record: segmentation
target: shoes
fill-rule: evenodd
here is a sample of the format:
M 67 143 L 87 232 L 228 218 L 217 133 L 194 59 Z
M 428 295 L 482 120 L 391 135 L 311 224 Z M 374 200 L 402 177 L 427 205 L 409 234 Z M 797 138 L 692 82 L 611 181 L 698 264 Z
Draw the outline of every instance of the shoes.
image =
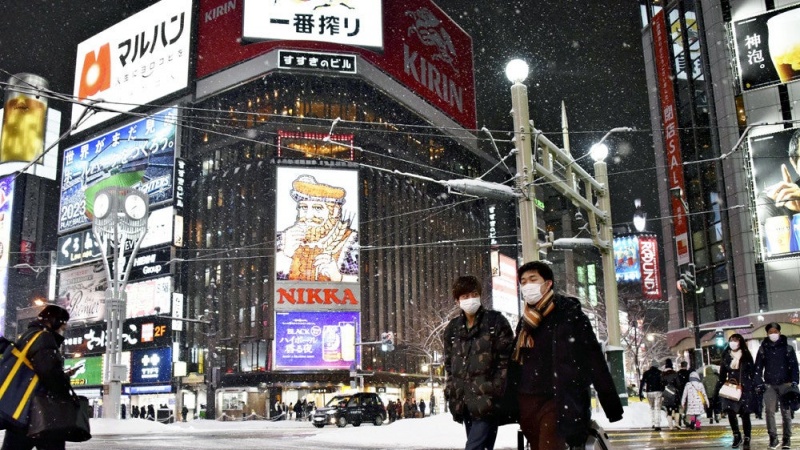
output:
M 750 437 L 745 437 L 743 441 L 742 450 L 751 450 L 750 443 Z
M 782 441 L 782 445 L 781 448 L 784 449 L 791 449 L 790 438 L 786 437 L 784 437 Z
M 769 449 L 774 450 L 774 449 L 778 449 L 779 445 L 779 442 L 777 436 L 770 436 L 769 445 Z
M 735 435 L 734 433 L 733 441 L 731 447 L 734 448 L 738 448 L 742 442 L 742 439 L 741 434 L 737 433 Z
M 654 431 L 660 432 L 661 431 L 661 427 L 654 427 Z

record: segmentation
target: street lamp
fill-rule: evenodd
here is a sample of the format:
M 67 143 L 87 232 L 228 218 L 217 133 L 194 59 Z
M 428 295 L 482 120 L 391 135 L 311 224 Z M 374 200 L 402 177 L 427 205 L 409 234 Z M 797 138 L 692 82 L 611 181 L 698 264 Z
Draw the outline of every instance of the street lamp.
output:
M 527 78 L 529 71 L 528 64 L 519 59 L 514 59 L 506 65 L 506 75 L 511 82 L 512 110 L 514 125 L 514 142 L 516 150 L 517 180 L 517 185 L 521 188 L 522 194 L 518 199 L 518 204 L 520 220 L 520 237 L 522 245 L 522 256 L 523 262 L 539 260 L 538 230 L 534 198 L 536 193 L 533 185 L 534 169 L 531 146 L 531 125 L 529 117 L 527 87 L 522 82 Z
M 641 199 L 634 199 L 635 209 L 633 220 L 633 224 L 637 232 L 643 232 L 646 227 L 646 212 L 644 212 L 641 206 Z
M 146 233 L 149 210 L 148 196 L 137 190 L 121 187 L 107 187 L 99 191 L 94 198 L 92 230 L 101 250 L 108 286 L 105 292 L 105 315 L 107 323 L 106 342 L 106 361 L 104 377 L 103 404 L 103 418 L 119 418 L 121 398 L 121 384 L 125 377 L 126 367 L 121 361 L 122 345 L 122 326 L 125 319 L 126 307 L 126 294 L 125 289 L 136 254 Z M 130 258 L 122 259 L 128 241 L 134 242 Z M 112 265 L 109 265 L 109 251 L 111 251 Z

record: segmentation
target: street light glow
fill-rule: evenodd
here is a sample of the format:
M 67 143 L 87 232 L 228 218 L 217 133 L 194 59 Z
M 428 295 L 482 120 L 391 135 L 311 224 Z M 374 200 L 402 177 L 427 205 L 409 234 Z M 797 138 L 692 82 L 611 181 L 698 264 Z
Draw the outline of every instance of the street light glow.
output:
M 593 145 L 590 149 L 590 154 L 592 159 L 596 162 L 601 162 L 607 157 L 609 150 L 606 144 L 602 143 L 598 143 Z
M 505 71 L 507 78 L 513 83 L 520 83 L 524 81 L 527 77 L 529 73 L 529 69 L 528 64 L 524 61 L 520 59 L 512 59 L 507 65 Z

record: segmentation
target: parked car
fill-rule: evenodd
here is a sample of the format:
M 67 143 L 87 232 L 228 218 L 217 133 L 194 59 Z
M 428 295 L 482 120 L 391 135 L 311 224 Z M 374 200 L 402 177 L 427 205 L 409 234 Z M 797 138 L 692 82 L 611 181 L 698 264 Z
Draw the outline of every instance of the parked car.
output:
M 338 395 L 329 400 L 325 406 L 316 410 L 313 416 L 313 421 L 314 426 L 321 428 L 329 424 L 335 424 L 339 427 L 345 427 L 348 423 L 358 427 L 362 423 L 367 422 L 372 423 L 376 426 L 380 426 L 387 418 L 386 408 L 378 395 L 374 393 L 357 393 L 348 395 Z

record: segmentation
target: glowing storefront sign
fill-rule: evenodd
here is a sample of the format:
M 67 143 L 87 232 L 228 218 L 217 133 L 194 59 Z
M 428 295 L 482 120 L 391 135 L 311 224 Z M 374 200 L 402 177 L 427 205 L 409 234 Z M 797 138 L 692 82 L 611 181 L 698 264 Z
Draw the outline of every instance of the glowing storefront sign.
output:
M 275 325 L 275 369 L 350 369 L 351 365 L 360 363 L 360 352 L 355 343 L 360 341 L 360 313 L 356 311 L 339 312 L 325 311 L 323 312 L 276 312 Z

